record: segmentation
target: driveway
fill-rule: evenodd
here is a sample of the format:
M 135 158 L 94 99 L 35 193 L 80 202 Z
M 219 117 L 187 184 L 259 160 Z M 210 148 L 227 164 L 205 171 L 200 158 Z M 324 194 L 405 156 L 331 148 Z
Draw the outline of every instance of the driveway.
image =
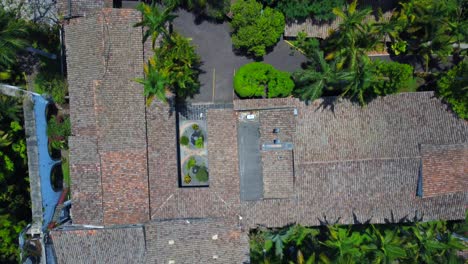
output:
M 203 63 L 201 67 L 203 71 L 199 78 L 201 83 L 200 93 L 188 101 L 194 103 L 231 103 L 234 97 L 233 86 L 233 76 L 235 72 L 241 65 L 254 61 L 244 56 L 239 56 L 234 53 L 231 40 L 229 23 L 225 23 L 219 24 L 203 21 L 199 24 L 195 23 L 195 16 L 184 10 L 180 10 L 175 13 L 179 16 L 173 21 L 173 25 L 176 30 L 184 36 L 191 38 L 193 43 L 196 47 L 197 52 L 201 57 Z M 306 58 L 301 54 L 295 51 L 293 56 L 288 44 L 281 40 L 274 48 L 275 49 L 264 57 L 264 62 L 271 64 L 278 69 L 291 72 L 299 68 L 302 62 L 306 61 Z

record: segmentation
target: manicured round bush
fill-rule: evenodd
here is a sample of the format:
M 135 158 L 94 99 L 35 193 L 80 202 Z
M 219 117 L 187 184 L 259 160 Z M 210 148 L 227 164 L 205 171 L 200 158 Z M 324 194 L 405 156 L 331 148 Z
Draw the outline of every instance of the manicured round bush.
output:
M 259 62 L 254 62 L 242 66 L 237 72 L 234 78 L 234 88 L 238 96 L 242 98 L 265 97 L 271 98 L 280 97 L 286 97 L 290 95 L 294 87 L 294 84 L 289 73 L 277 70 L 271 65 Z
M 187 146 L 189 144 L 189 140 L 187 136 L 182 136 L 180 139 L 180 144 L 184 146 Z
M 207 182 L 209 178 L 207 168 L 203 166 L 199 168 L 195 176 L 198 181 L 203 182 Z

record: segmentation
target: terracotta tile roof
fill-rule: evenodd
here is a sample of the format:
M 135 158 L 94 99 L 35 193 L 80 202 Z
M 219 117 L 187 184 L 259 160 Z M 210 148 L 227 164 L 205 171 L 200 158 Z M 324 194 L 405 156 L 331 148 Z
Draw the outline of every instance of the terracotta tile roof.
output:
M 70 264 L 107 263 L 123 264 L 134 263 L 144 263 L 145 259 L 145 240 L 143 227 L 132 227 L 104 229 L 83 229 L 61 230 L 51 231 L 50 235 L 57 258 L 57 263 Z
M 246 263 L 249 259 L 249 246 L 248 235 L 239 228 L 236 224 L 223 221 L 222 219 L 192 219 L 188 220 L 155 221 L 145 225 L 148 251 L 147 263 L 172 263 L 169 261 L 174 261 L 174 263 Z
M 237 154 L 237 140 L 234 136 L 236 132 L 236 117 L 233 109 L 213 109 L 208 111 L 207 116 L 208 150 L 210 184 L 209 188 L 180 188 L 178 181 L 177 149 L 176 142 L 175 113 L 170 114 L 169 106 L 156 102 L 148 110 L 148 137 L 149 159 L 149 174 L 151 198 L 151 211 L 152 219 L 202 218 L 231 217 L 237 217 L 239 205 L 239 186 Z
M 262 150 L 261 154 L 263 173 L 264 198 L 289 198 L 293 193 L 294 172 L 293 163 L 293 156 L 291 150 Z M 282 143 L 292 142 L 295 131 L 295 119 L 293 109 L 289 109 L 270 110 L 260 111 L 259 115 L 260 125 L 260 144 L 272 144 L 276 138 Z M 274 132 L 275 128 L 279 131 Z
M 124 224 L 141 222 L 149 219 L 149 205 L 146 156 L 145 100 L 141 86 L 131 79 L 142 76 L 143 60 L 143 46 L 141 42 L 141 29 L 132 27 L 140 18 L 140 14 L 134 10 L 104 9 L 84 18 L 73 19 L 65 27 L 70 98 L 70 112 L 72 124 L 72 130 L 70 158 L 71 162 L 72 193 L 74 202 L 72 213 L 76 224 Z
M 468 199 L 467 187 L 463 187 L 460 192 L 422 199 L 416 196 L 416 192 L 421 164 L 420 144 L 442 145 L 463 144 L 468 143 L 468 125 L 466 121 L 459 119 L 438 99 L 430 92 L 396 94 L 376 99 L 363 108 L 346 100 L 341 101 L 328 98 L 317 100 L 308 106 L 295 99 L 282 99 L 279 108 L 289 105 L 289 109 L 296 108 L 299 115 L 293 118 L 295 124 L 290 124 L 294 146 L 294 176 L 293 195 L 288 199 L 242 202 L 241 213 L 247 226 L 263 225 L 272 227 L 295 223 L 306 225 L 318 225 L 327 220 L 331 222 L 340 219 L 340 223 L 354 223 L 355 219 L 363 222 L 369 220 L 375 223 L 382 223 L 390 219 L 392 214 L 396 220 L 406 217 L 410 220 L 416 215 L 425 219 L 463 219 Z M 270 112 L 274 106 L 264 100 L 251 100 L 241 103 L 251 108 L 270 110 L 260 110 L 261 114 Z M 457 161 L 466 155 L 459 151 L 451 153 L 444 151 Z M 277 117 L 278 127 L 283 123 Z M 458 161 L 453 164 L 467 164 Z M 271 121 L 271 126 L 276 125 Z
M 449 193 L 466 192 L 468 189 L 468 143 L 463 144 L 445 145 L 421 145 L 422 161 L 422 176 L 423 196 L 426 197 L 443 195 Z

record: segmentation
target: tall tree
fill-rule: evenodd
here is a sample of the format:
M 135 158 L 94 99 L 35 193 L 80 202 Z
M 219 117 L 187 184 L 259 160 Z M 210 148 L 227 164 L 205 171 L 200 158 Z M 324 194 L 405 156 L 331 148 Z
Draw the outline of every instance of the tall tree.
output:
M 21 230 L 31 218 L 28 184 L 26 157 L 26 148 L 24 131 L 22 125 L 22 109 L 20 103 L 17 99 L 0 94 L 0 165 L 0 200 L 0 263 L 16 263 L 19 256 L 17 239 L 18 235 Z
M 254 0 L 237 0 L 232 6 L 233 17 L 231 22 L 231 26 L 233 30 L 232 37 L 233 46 L 238 50 L 245 51 L 248 55 L 252 55 L 256 57 L 263 57 L 269 48 L 276 44 L 284 31 L 285 21 L 283 14 L 269 7 L 263 8 L 262 4 L 257 2 Z
M 353 69 L 359 66 L 360 60 L 363 60 L 367 58 L 366 52 L 375 48 L 378 43 L 383 39 L 377 27 L 371 22 L 365 22 L 365 20 L 371 13 L 371 9 L 367 8 L 362 10 L 357 10 L 357 0 L 346 6 L 345 10 L 338 8 L 334 8 L 333 11 L 336 15 L 342 19 L 337 30 L 331 35 L 327 41 L 327 46 L 331 47 L 327 55 L 327 59 L 335 58 L 337 61 L 337 68 L 340 69 L 344 68 Z
M 320 97 L 326 91 L 339 90 L 347 84 L 351 80 L 352 76 L 350 72 L 342 70 L 337 70 L 336 65 L 334 61 L 327 62 L 322 51 L 316 50 L 312 55 L 311 65 L 306 69 L 297 71 L 292 74 L 296 85 L 295 94 L 304 100 L 314 100 Z
M 16 63 L 16 56 L 18 52 L 26 47 L 28 43 L 26 40 L 27 34 L 27 30 L 26 23 L 21 20 L 16 18 L 14 14 L 6 11 L 0 7 L 0 72 L 7 70 L 11 66 Z
M 172 13 L 174 5 L 169 6 L 162 10 L 156 5 L 156 1 L 152 1 L 154 2 L 150 5 L 144 3 L 140 3 L 137 8 L 142 14 L 142 21 L 134 25 L 136 27 L 144 27 L 146 30 L 143 36 L 143 43 L 150 37 L 152 42 L 152 48 L 155 48 L 156 41 L 161 33 L 164 38 L 171 40 L 170 39 L 170 33 L 167 28 L 167 24 L 173 21 L 177 16 Z

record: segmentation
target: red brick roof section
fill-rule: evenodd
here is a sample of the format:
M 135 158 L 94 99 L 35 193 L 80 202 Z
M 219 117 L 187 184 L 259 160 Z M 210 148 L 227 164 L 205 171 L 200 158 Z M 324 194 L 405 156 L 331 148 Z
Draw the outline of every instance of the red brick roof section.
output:
M 133 26 L 140 20 L 140 13 L 135 10 L 111 9 L 101 9 L 87 17 L 74 19 L 65 28 L 70 98 L 70 112 L 72 124 L 71 150 L 70 155 L 72 190 L 74 205 L 72 211 L 75 224 L 126 224 L 143 222 L 149 219 L 148 173 L 147 173 L 145 100 L 142 86 L 132 79 L 143 76 L 143 59 L 142 30 Z
M 428 197 L 441 195 L 451 193 L 464 192 L 468 190 L 468 144 L 456 144 L 454 145 L 421 145 L 422 161 L 423 196 L 424 197 Z
M 102 176 L 104 223 L 105 225 L 120 224 L 124 223 L 129 224 L 133 224 L 145 222 L 149 219 L 149 206 L 146 161 L 146 149 L 139 151 L 123 151 L 107 152 L 101 154 Z

